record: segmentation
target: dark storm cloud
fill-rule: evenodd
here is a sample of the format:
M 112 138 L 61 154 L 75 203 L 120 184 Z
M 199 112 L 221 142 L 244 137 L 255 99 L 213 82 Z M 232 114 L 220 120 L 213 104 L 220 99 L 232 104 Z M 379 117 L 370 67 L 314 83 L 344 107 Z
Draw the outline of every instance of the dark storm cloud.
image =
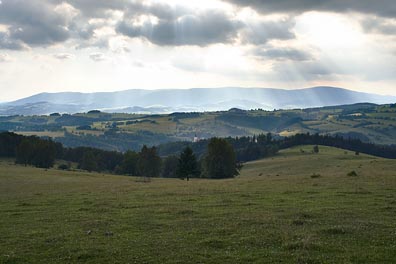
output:
M 15 40 L 19 40 L 31 46 L 48 45 L 66 41 L 69 38 L 70 34 L 68 30 L 60 26 L 51 26 L 47 25 L 26 25 L 12 26 L 10 29 L 10 38 Z
M 245 26 L 241 31 L 241 37 L 243 42 L 246 43 L 256 44 L 257 45 L 264 44 L 273 39 L 286 40 L 295 38 L 295 34 L 292 31 L 295 24 L 293 19 L 287 18 L 289 19 L 284 19 L 277 21 L 266 21 L 254 22 L 245 25 Z
M 157 45 L 193 45 L 204 46 L 216 43 L 233 43 L 239 35 L 243 43 L 262 44 L 274 39 L 279 39 L 283 40 L 296 38 L 292 30 L 295 24 L 294 20 L 290 18 L 283 19 L 276 21 L 253 21 L 245 22 L 232 17 L 221 10 L 206 10 L 198 13 L 191 9 L 179 6 L 172 6 L 165 4 L 156 3 L 155 5 L 136 7 L 136 4 L 124 14 L 124 20 L 118 24 L 117 29 L 118 32 L 132 38 L 144 38 Z M 137 15 L 137 12 L 153 15 L 159 19 L 158 23 L 147 22 L 143 24 L 137 25 L 130 21 Z
M 0 33 L 0 49 L 22 50 L 31 47 L 44 47 L 72 40 L 75 47 L 80 48 L 92 46 L 106 49 L 112 34 L 99 38 L 95 34 L 96 30 L 105 27 L 114 28 L 117 34 L 135 38 L 145 39 L 157 45 L 170 46 L 192 45 L 203 46 L 220 43 L 238 43 L 237 39 L 243 44 L 263 45 L 274 39 L 285 40 L 296 38 L 293 31 L 295 24 L 292 14 L 313 10 L 342 12 L 349 11 L 365 12 L 382 16 L 396 15 L 396 5 L 393 0 L 362 1 L 354 0 L 261 0 L 227 0 L 240 6 L 250 6 L 266 15 L 278 12 L 290 14 L 289 18 L 272 21 L 239 20 L 235 14 L 229 14 L 220 9 L 199 11 L 178 5 L 170 5 L 166 3 L 125 0 L 2 0 L 0 4 L 0 24 L 5 26 Z M 394 24 L 387 24 L 378 20 L 364 22 L 365 31 L 372 33 L 395 34 Z M 142 23 L 136 23 L 136 19 L 141 15 L 148 15 L 156 18 L 156 22 L 148 20 Z M 119 11 L 124 18 L 120 21 L 116 21 L 112 11 Z
M 280 13 L 302 13 L 308 11 L 318 11 L 341 12 L 357 12 L 387 17 L 396 17 L 396 5 L 394 0 L 226 0 L 226 1 L 242 7 L 246 7 L 248 6 L 256 10 L 265 14 L 277 12 Z
M 110 11 L 121 11 L 128 14 L 133 16 L 143 14 L 151 14 L 159 18 L 164 19 L 169 19 L 182 14 L 188 12 L 186 8 L 179 6 L 174 7 L 164 3 L 157 3 L 148 5 L 143 2 L 145 1 L 135 0 L 136 1 L 130 0 L 50 0 L 52 3 L 59 4 L 66 2 L 82 12 L 83 16 L 94 18 L 100 18 L 107 17 Z
M 95 37 L 94 30 L 108 25 L 107 22 L 97 22 L 91 23 L 87 22 L 95 15 L 84 14 L 90 10 L 95 13 L 101 10 L 108 10 L 124 8 L 122 4 L 130 1 L 119 1 L 115 0 L 111 1 L 86 0 L 82 1 L 72 0 L 68 1 L 54 0 L 2 0 L 0 6 L 0 24 L 6 25 L 6 31 L 0 32 L 0 49 L 10 49 L 19 50 L 37 46 L 43 47 L 59 43 L 63 43 L 71 38 L 77 41 L 76 46 L 90 46 L 86 43 L 92 43 L 96 46 L 104 47 L 108 47 L 107 40 L 99 40 L 89 41 Z
M 289 60 L 292 61 L 306 61 L 313 60 L 313 56 L 310 52 L 293 48 L 273 47 L 269 47 L 271 48 L 256 48 L 251 54 L 257 58 L 265 60 L 266 59 L 281 61 Z
M 67 28 L 67 19 L 63 14 L 56 13 L 53 6 L 44 1 L 34 0 L 25 1 L 23 0 L 2 0 L 0 7 L 0 24 L 10 25 L 7 34 L 9 46 L 16 48 L 18 43 L 24 43 L 30 46 L 47 45 L 65 41 L 69 38 L 70 34 Z
M 113 10 L 124 10 L 133 3 L 129 0 L 46 0 L 54 4 L 61 4 L 62 2 L 66 2 L 82 12 L 84 16 L 89 17 L 104 17 L 108 11 Z
M 388 35 L 396 35 L 396 20 L 394 19 L 387 19 L 375 17 L 371 17 L 363 20 L 361 24 L 364 31 L 368 33 L 372 33 Z
M 176 6 L 155 2 L 148 5 L 141 1 L 119 0 L 28 0 L 3 0 L 0 5 L 0 24 L 7 25 L 7 31 L 0 33 L 0 49 L 23 49 L 27 47 L 46 46 L 64 42 L 70 39 L 76 40 L 76 47 L 81 48 L 92 46 L 103 48 L 108 48 L 108 39 L 96 39 L 95 30 L 106 26 L 115 27 L 116 33 L 133 38 L 140 38 L 145 39 L 157 45 L 173 46 L 190 45 L 205 46 L 218 43 L 234 43 L 239 36 L 243 43 L 262 44 L 272 39 L 286 39 L 295 38 L 290 29 L 294 26 L 294 22 L 287 20 L 276 22 L 259 22 L 251 24 L 247 24 L 226 13 L 222 10 L 208 10 L 199 12 L 195 10 L 180 6 Z M 146 22 L 138 25 L 131 22 L 141 15 L 149 15 L 158 18 L 158 23 Z M 110 24 L 105 20 L 111 18 L 111 11 L 122 11 L 124 19 L 115 24 Z M 65 5 L 75 13 L 72 17 L 67 10 L 56 10 L 61 5 Z M 94 22 L 90 21 L 91 18 L 102 18 Z
M 209 11 L 198 14 L 190 14 L 175 18 L 171 20 L 161 20 L 157 23 L 153 23 L 148 21 L 140 25 L 136 25 L 123 21 L 117 27 L 117 31 L 132 38 L 142 37 L 157 45 L 172 45 L 176 46 L 185 45 L 193 45 L 204 46 L 216 43 L 227 43 L 232 42 L 237 37 L 238 29 L 242 27 L 242 23 L 229 17 L 223 13 L 215 11 Z
M 0 49 L 17 50 L 23 50 L 27 48 L 21 41 L 11 39 L 8 33 L 2 32 L 0 32 Z

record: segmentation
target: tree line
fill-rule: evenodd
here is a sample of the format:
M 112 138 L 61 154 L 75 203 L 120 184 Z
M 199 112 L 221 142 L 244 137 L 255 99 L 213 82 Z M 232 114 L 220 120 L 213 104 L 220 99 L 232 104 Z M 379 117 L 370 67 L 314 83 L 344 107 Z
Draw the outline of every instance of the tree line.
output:
M 329 146 L 385 158 L 396 159 L 396 145 L 381 145 L 364 142 L 357 138 L 347 137 L 343 137 L 339 135 L 325 135 L 305 133 L 301 133 L 287 137 L 275 137 L 270 133 L 251 136 L 247 136 L 232 138 L 225 138 L 234 148 L 238 162 L 244 162 L 251 161 L 276 155 L 279 150 L 301 145 L 320 145 Z M 167 156 L 177 153 L 180 149 L 186 146 L 190 146 L 197 155 L 202 155 L 206 150 L 206 145 L 208 144 L 208 140 L 203 140 L 197 143 L 185 142 L 172 142 L 160 145 L 158 147 L 160 155 Z
M 275 142 L 271 133 L 262 134 L 251 136 L 246 136 L 231 138 L 233 137 L 228 137 L 224 139 L 230 144 L 231 144 L 234 149 L 237 161 L 240 162 L 246 162 L 255 160 L 275 155 L 278 151 L 279 147 L 276 141 Z M 185 141 L 171 142 L 159 145 L 158 148 L 159 154 L 162 156 L 177 155 L 180 151 L 182 149 L 188 146 L 191 147 L 194 152 L 198 157 L 202 157 L 205 153 L 207 151 L 207 147 L 211 139 L 205 139 L 194 143 Z
M 237 161 L 236 155 L 232 145 L 227 140 L 219 138 L 214 138 L 209 141 L 205 155 L 199 159 L 194 153 L 192 149 L 188 146 L 183 149 L 179 155 L 170 155 L 165 158 L 161 158 L 156 147 L 149 147 L 144 145 L 139 152 L 131 151 L 127 151 L 123 153 L 115 151 L 108 151 L 100 149 L 88 147 L 65 148 L 59 143 L 55 142 L 50 139 L 44 139 L 34 136 L 27 137 L 10 132 L 0 133 L 0 157 L 15 158 L 16 164 L 31 165 L 40 168 L 50 168 L 54 166 L 56 160 L 63 162 L 57 167 L 61 169 L 70 169 L 72 163 L 77 164 L 77 168 L 88 171 L 102 172 L 147 177 L 147 178 L 156 177 L 178 178 L 187 179 L 196 177 L 215 178 L 230 178 L 239 175 L 240 165 Z
M 284 149 L 300 145 L 321 145 L 340 148 L 347 150 L 353 151 L 359 153 L 363 153 L 371 155 L 385 158 L 396 159 L 396 145 L 379 145 L 371 143 L 363 142 L 359 139 L 353 138 L 345 138 L 338 135 L 333 136 L 329 135 L 325 135 L 315 134 L 305 133 L 307 134 L 298 134 L 273 141 L 280 149 Z
M 238 175 L 243 162 L 259 159 L 275 155 L 281 149 L 307 144 L 331 146 L 387 158 L 396 158 L 396 146 L 377 145 L 363 142 L 357 139 L 348 139 L 338 136 L 311 134 L 299 134 L 288 137 L 274 139 L 270 133 L 251 136 L 232 138 L 214 138 L 193 143 L 189 142 L 174 142 L 154 147 L 143 146 L 139 152 L 130 150 L 123 153 L 115 151 L 110 151 L 88 147 L 64 148 L 61 143 L 55 142 L 50 139 L 44 139 L 33 136 L 28 137 L 9 132 L 2 132 L 0 136 L 0 157 L 14 158 L 16 163 L 35 166 L 41 168 L 49 168 L 54 166 L 56 160 L 62 161 L 58 168 L 63 169 L 70 169 L 72 164 L 83 170 L 101 172 L 148 177 L 183 178 L 187 179 L 195 177 L 216 178 L 229 178 Z

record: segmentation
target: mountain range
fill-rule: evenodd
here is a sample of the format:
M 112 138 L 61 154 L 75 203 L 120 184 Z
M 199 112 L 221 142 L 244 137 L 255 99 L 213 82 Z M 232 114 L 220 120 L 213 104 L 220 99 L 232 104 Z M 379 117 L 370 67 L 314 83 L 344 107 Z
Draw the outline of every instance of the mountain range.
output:
M 341 88 L 320 86 L 310 88 L 290 90 L 267 88 L 243 88 L 237 87 L 215 88 L 173 89 L 151 90 L 136 89 L 114 92 L 82 93 L 76 92 L 42 93 L 14 101 L 0 104 L 0 115 L 43 115 L 55 112 L 66 113 L 86 112 L 94 109 L 109 112 L 140 113 L 154 114 L 159 113 L 216 111 L 227 110 L 231 108 L 250 109 L 262 109 L 266 110 L 319 107 L 360 103 L 365 102 L 378 104 L 395 103 L 396 97 L 358 92 Z

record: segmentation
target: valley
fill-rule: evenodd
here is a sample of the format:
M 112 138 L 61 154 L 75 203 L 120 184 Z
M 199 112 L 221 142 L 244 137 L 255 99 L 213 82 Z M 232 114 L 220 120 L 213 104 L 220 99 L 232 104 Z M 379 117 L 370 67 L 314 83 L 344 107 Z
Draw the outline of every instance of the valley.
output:
M 43 137 L 50 137 L 68 147 L 85 146 L 96 147 L 110 150 L 125 151 L 129 149 L 139 150 L 144 144 L 153 146 L 176 141 L 193 141 L 194 138 L 203 139 L 214 137 L 228 137 L 251 136 L 269 132 L 280 137 L 302 133 L 338 135 L 347 138 L 352 138 L 377 144 L 395 144 L 396 130 L 396 105 L 355 104 L 349 105 L 315 108 L 267 111 L 259 109 L 247 111 L 235 108 L 228 111 L 181 113 L 154 115 L 114 113 L 107 113 L 99 111 L 90 111 L 86 113 L 72 114 L 56 114 L 37 116 L 8 116 L 0 117 L 0 130 L 7 130 L 26 135 L 35 135 Z

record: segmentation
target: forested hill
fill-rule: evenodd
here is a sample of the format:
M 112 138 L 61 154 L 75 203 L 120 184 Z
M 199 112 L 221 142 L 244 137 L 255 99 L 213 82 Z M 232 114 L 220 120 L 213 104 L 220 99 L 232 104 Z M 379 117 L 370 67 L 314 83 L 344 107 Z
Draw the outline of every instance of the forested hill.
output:
M 36 135 L 40 137 L 49 137 L 67 147 L 74 147 L 85 146 L 117 151 L 138 150 L 144 145 L 154 146 L 170 142 L 181 141 L 193 142 L 194 137 L 197 141 L 214 137 L 239 137 L 270 133 L 276 138 L 305 133 L 338 136 L 345 138 L 359 139 L 363 142 L 385 145 L 396 145 L 396 104 L 385 105 L 365 104 L 348 105 L 318 108 L 283 110 L 267 111 L 260 109 L 246 111 L 235 108 L 225 111 L 200 113 L 196 112 L 188 113 L 178 113 L 159 115 L 127 114 L 111 114 L 95 110 L 84 113 L 71 115 L 54 113 L 50 115 L 38 116 L 6 116 L 0 117 L 0 131 L 11 131 L 23 135 Z

